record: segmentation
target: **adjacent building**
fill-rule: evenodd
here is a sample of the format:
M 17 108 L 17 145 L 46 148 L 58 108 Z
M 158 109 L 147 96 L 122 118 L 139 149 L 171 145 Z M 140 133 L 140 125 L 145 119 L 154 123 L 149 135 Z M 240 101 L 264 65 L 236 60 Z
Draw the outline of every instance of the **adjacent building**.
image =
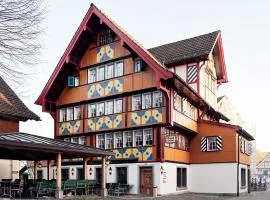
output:
M 255 178 L 257 182 L 261 181 L 262 182 L 266 182 L 269 186 L 270 182 L 270 153 L 268 152 L 263 152 L 257 151 L 256 154 L 257 159 L 257 163 L 255 173 L 252 178 Z
M 188 39 L 148 49 L 144 48 L 114 22 L 95 6 L 91 5 L 88 11 L 35 104 L 41 105 L 44 112 L 50 113 L 55 122 L 55 137 L 63 140 L 113 151 L 115 155 L 108 158 L 107 167 L 107 182 L 118 182 L 132 185 L 130 193 L 151 195 L 153 186 L 157 186 L 159 195 L 186 192 L 211 193 L 236 195 L 248 191 L 249 170 L 252 136 L 239 126 L 220 122 L 220 120 L 228 121 L 228 118 L 218 111 L 216 94 L 218 86 L 228 82 L 220 30 Z M 66 179 L 73 179 L 80 178 L 81 160 L 66 160 L 63 164 L 62 176 Z M 89 179 L 101 180 L 101 162 L 98 158 L 88 160 Z M 43 171 L 45 176 L 46 171 L 44 167 Z
M 21 121 L 34 120 L 39 121 L 40 119 L 38 116 L 28 109 L 15 93 L 7 84 L 1 76 L 0 78 L 0 135 L 15 132 L 19 132 L 19 122 Z M 0 179 L 13 179 L 19 178 L 20 161 L 16 160 L 0 160 Z

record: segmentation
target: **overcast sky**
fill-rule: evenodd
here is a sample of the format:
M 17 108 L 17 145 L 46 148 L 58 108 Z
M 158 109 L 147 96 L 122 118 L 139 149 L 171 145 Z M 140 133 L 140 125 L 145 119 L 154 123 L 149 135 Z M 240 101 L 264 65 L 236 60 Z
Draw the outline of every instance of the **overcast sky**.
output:
M 41 113 L 41 107 L 34 105 L 34 102 L 42 90 L 79 25 L 92 2 L 115 21 L 145 47 L 147 48 L 199 35 L 217 30 L 221 30 L 229 83 L 222 85 L 219 89 L 219 95 L 226 94 L 242 115 L 250 121 L 256 123 L 257 129 L 257 148 L 270 151 L 270 133 L 268 128 L 270 108 L 267 106 L 270 101 L 270 81 L 268 77 L 269 69 L 270 45 L 269 39 L 270 31 L 270 1 L 237 1 L 232 0 L 220 1 L 213 0 L 213 1 L 206 0 L 202 1 L 189 0 L 185 1 L 177 0 L 168 0 L 164 1 L 152 0 L 147 1 L 143 0 L 129 1 L 123 0 L 98 0 L 94 1 L 82 0 L 48 0 L 48 4 L 47 8 L 48 12 L 44 24 L 46 28 L 42 41 L 44 48 L 41 55 L 42 62 L 37 68 L 37 73 L 26 83 L 24 87 L 32 92 L 27 97 L 22 98 L 28 107 L 38 114 L 42 118 L 42 122 L 27 122 L 21 124 L 21 131 L 36 134 L 53 137 L 53 121 L 50 115 L 45 113 Z

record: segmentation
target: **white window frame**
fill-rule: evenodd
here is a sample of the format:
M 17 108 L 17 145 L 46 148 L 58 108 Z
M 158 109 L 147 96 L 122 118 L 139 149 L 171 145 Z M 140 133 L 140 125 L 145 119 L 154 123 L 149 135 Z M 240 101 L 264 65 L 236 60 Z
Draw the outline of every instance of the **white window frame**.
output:
M 207 151 L 211 151 L 209 152 L 214 151 L 218 151 L 217 144 L 217 137 L 213 136 L 209 137 L 207 137 Z
M 63 122 L 66 121 L 67 117 L 66 109 L 65 108 L 61 108 L 59 111 L 59 122 Z
M 136 73 L 141 72 L 143 67 L 142 66 L 143 62 L 142 64 L 142 59 L 136 59 L 134 62 L 134 73 Z
M 96 79 L 97 83 L 98 81 L 102 81 L 105 80 L 105 66 L 103 65 L 98 67 L 97 68 Z
M 76 87 L 80 85 L 80 81 L 79 76 L 74 76 L 74 86 Z
M 105 113 L 105 102 L 98 102 L 96 105 L 96 116 L 103 116 Z M 100 110 L 102 107 L 101 106 L 103 103 L 103 111 L 101 113 L 100 111 L 102 110 Z
M 81 107 L 79 106 L 74 106 L 74 120 L 80 120 L 81 118 Z
M 71 137 L 71 143 L 78 144 L 79 144 L 79 138 L 77 137 Z
M 96 117 L 97 110 L 96 109 L 96 104 L 88 104 L 88 118 Z M 92 111 L 92 107 L 94 107 L 94 114 Z
M 105 68 L 105 79 L 110 79 L 114 77 L 114 63 L 110 63 L 106 65 Z
M 105 135 L 105 149 L 113 149 L 114 147 L 114 134 L 112 133 L 108 133 L 106 134 Z M 112 141 L 112 145 L 111 143 Z
M 109 101 L 105 101 L 105 115 L 109 115 L 113 114 L 114 110 L 114 104 L 113 106 L 114 102 L 113 100 L 107 100 Z
M 101 149 L 105 149 L 105 135 L 103 134 L 97 134 L 96 137 L 97 141 L 96 139 L 96 147 Z
M 155 91 L 154 93 L 153 91 L 152 99 L 152 103 L 153 103 L 152 107 L 154 108 L 158 107 L 162 107 L 162 104 L 163 96 L 161 91 Z M 158 104 L 160 105 L 157 105 Z
M 114 73 L 114 77 L 118 77 L 123 76 L 124 72 L 124 62 L 122 61 L 117 61 L 116 63 L 115 61 Z
M 115 132 L 114 135 L 114 141 L 115 139 L 114 144 L 114 148 L 123 148 L 123 133 L 121 132 Z
M 152 146 L 153 144 L 153 129 L 151 128 L 147 128 L 149 129 L 143 129 L 143 146 Z M 151 144 L 147 144 L 148 139 L 149 141 L 149 135 L 151 139 Z
M 142 100 L 142 104 L 141 108 L 144 109 L 150 109 L 152 106 L 152 93 L 150 92 L 148 93 L 144 93 L 142 94 L 142 98 L 141 102 Z
M 132 111 L 141 110 L 142 108 L 142 95 L 140 94 L 136 95 L 133 95 L 132 98 Z M 139 105 L 136 107 L 135 108 L 135 103 Z M 136 99 L 138 96 L 138 100 L 135 101 L 135 97 Z
M 133 147 L 133 132 L 131 131 L 124 131 L 123 134 L 123 145 L 124 149 L 126 147 Z M 131 145 L 127 145 L 128 141 L 130 143 L 131 141 Z M 126 138 L 131 138 L 129 140 Z
M 66 119 L 67 121 L 71 121 L 74 120 L 74 107 L 69 107 L 65 109 L 67 110 L 66 113 Z
M 114 99 L 114 109 L 113 111 L 116 115 L 118 113 L 122 113 L 123 109 L 123 99 L 121 98 L 117 99 Z M 120 102 L 121 101 L 121 103 L 117 103 Z
M 141 129 L 136 129 L 138 130 L 133 130 L 133 136 L 134 140 L 133 143 L 134 147 L 138 147 L 143 146 L 143 130 Z M 140 138 L 140 140 L 136 140 L 139 138 Z M 137 143 L 138 141 L 138 145 Z
M 63 140 L 66 142 L 71 142 L 70 138 L 64 138 Z
M 87 143 L 86 138 L 85 136 L 81 136 L 80 138 L 79 136 L 79 144 L 84 145 L 86 145 L 86 141 Z
M 97 71 L 96 68 L 91 68 L 89 69 L 88 70 L 88 83 L 92 83 L 96 82 Z M 94 72 L 92 75 L 91 71 Z

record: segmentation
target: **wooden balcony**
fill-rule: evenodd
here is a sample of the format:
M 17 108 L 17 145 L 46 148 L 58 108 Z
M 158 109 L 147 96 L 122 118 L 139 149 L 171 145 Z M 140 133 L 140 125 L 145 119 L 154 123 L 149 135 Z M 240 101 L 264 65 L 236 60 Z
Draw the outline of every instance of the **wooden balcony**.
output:
M 175 110 L 173 110 L 173 120 L 176 124 L 177 123 L 182 126 L 195 132 L 198 132 L 198 126 L 197 121 L 194 120 L 187 116 L 182 113 Z

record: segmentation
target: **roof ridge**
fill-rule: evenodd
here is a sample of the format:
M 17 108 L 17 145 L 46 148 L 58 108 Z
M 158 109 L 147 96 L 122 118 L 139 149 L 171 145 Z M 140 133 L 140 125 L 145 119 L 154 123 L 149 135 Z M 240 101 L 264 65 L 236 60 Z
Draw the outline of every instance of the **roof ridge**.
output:
M 162 47 L 163 47 L 167 45 L 175 44 L 176 43 L 185 41 L 190 40 L 204 36 L 216 33 L 220 33 L 222 31 L 220 30 L 215 30 L 217 31 L 213 31 L 208 33 L 202 34 L 188 38 L 187 38 L 180 40 L 172 42 L 171 42 L 157 46 L 149 48 L 147 49 L 150 50 L 157 48 Z

